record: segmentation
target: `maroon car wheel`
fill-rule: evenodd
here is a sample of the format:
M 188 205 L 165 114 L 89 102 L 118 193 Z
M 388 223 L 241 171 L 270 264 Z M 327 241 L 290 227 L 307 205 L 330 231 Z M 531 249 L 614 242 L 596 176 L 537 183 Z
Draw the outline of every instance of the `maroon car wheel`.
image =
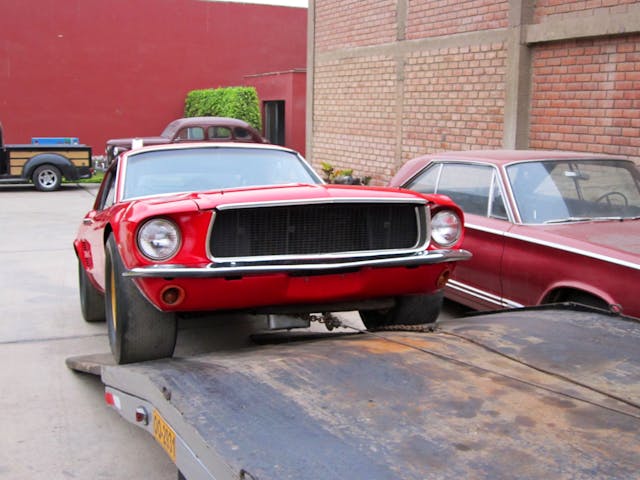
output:
M 110 235 L 106 245 L 106 284 L 105 293 L 106 315 L 110 347 L 115 359 L 118 364 L 122 364 L 149 360 L 173 356 L 177 333 L 177 323 L 175 314 L 159 311 L 144 298 L 131 278 L 122 276 L 125 269 L 117 249 L 113 235 Z
M 364 324 L 367 329 L 373 329 L 395 325 L 415 325 L 432 323 L 436 321 L 442 308 L 443 298 L 443 293 L 440 292 L 431 294 L 406 296 L 398 298 L 394 307 L 386 310 L 361 310 L 359 313 Z
M 90 281 L 85 270 L 80 261 L 78 263 L 79 291 L 82 316 L 86 322 L 101 322 L 105 320 L 105 304 L 103 295 L 96 289 Z

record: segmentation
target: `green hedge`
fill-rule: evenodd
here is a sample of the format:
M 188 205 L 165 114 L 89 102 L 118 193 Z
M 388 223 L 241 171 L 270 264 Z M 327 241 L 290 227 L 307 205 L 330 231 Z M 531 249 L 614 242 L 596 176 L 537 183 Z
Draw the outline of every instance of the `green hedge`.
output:
M 225 88 L 194 90 L 189 92 L 185 100 L 185 117 L 206 116 L 218 116 L 236 118 L 245 121 L 257 129 L 261 131 L 261 119 L 259 99 L 255 87 L 225 87 Z

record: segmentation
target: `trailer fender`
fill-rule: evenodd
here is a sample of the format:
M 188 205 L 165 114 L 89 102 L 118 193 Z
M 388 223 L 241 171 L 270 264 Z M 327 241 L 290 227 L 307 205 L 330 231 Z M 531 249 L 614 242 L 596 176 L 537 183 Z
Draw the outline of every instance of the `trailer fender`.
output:
M 22 177 L 28 180 L 30 180 L 36 168 L 42 165 L 52 165 L 61 170 L 63 176 L 68 180 L 77 180 L 77 170 L 70 160 L 62 155 L 55 153 L 43 153 L 34 156 L 28 160 L 23 169 Z

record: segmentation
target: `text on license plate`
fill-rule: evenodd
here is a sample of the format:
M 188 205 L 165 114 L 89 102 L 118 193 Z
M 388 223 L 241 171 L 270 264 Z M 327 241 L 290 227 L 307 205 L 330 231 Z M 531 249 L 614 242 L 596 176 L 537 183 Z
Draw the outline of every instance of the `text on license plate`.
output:
M 175 444 L 175 433 L 173 430 L 155 409 L 153 412 L 153 433 L 156 440 L 163 448 L 165 450 L 175 464 L 176 459 Z

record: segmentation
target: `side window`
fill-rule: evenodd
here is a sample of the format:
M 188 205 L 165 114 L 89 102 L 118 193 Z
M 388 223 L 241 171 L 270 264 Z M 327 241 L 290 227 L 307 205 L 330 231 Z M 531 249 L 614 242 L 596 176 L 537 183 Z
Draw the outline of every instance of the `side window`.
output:
M 179 131 L 176 137 L 175 141 L 195 141 L 204 140 L 205 136 L 204 135 L 204 131 L 202 127 L 187 127 L 189 128 L 184 128 Z
M 234 135 L 237 140 L 246 141 L 251 141 L 252 139 L 251 133 L 247 129 L 240 127 L 236 127 L 234 130 Z
M 489 210 L 489 217 L 495 218 L 503 220 L 508 220 L 508 217 L 497 174 L 494 170 L 491 191 Z
M 111 206 L 115 201 L 115 191 L 116 167 L 109 169 L 106 173 L 100 190 L 98 194 L 98 199 L 97 210 L 103 210 Z
M 489 201 L 494 171 L 492 167 L 482 165 L 449 163 L 451 164 L 444 164 L 436 192 L 447 195 L 462 208 L 465 213 L 486 216 L 489 214 Z
M 228 127 L 222 126 L 212 126 L 208 128 L 208 137 L 210 140 L 231 139 L 231 131 Z
M 426 169 L 421 172 L 418 176 L 407 185 L 407 188 L 422 193 L 436 193 L 436 186 L 438 178 L 442 165 L 437 163 L 431 165 Z

